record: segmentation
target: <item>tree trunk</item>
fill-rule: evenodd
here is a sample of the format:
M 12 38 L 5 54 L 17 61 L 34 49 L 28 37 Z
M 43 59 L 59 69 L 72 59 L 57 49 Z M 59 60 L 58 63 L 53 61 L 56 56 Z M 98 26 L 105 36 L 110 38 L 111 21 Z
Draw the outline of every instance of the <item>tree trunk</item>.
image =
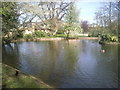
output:
M 109 4 L 109 28 L 111 31 L 111 1 Z
M 118 9 L 119 7 L 118 14 L 118 38 L 120 43 L 120 0 L 118 3 Z

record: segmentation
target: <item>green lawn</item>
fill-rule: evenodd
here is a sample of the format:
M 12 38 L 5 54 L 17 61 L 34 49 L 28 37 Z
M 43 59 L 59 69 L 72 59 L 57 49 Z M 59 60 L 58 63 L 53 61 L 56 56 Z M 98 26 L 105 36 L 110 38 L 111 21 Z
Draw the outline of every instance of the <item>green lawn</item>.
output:
M 3 88 L 52 88 L 52 87 L 46 84 L 40 80 L 39 80 L 36 78 L 32 76 L 24 74 L 25 73 L 19 72 L 18 76 L 15 75 L 16 70 L 13 68 L 7 65 L 3 64 L 2 65 L 2 84 Z

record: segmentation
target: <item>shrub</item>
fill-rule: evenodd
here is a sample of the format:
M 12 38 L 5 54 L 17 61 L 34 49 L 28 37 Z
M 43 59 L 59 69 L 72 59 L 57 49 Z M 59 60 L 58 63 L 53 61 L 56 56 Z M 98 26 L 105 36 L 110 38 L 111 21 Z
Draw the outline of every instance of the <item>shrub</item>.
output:
M 34 37 L 47 37 L 48 35 L 44 32 L 40 31 L 36 31 L 34 34 Z
M 23 38 L 28 39 L 32 38 L 33 36 L 31 34 L 27 34 L 23 36 Z
M 118 42 L 118 37 L 116 36 L 112 36 L 111 39 L 113 42 Z
M 18 32 L 17 37 L 20 38 L 24 37 L 23 36 L 23 32 L 19 31 Z
M 64 30 L 57 29 L 59 30 L 55 33 L 58 34 L 64 34 Z
M 102 30 L 90 30 L 89 35 L 87 36 L 92 37 L 98 37 L 102 32 Z
M 114 42 L 118 42 L 118 37 L 112 34 L 102 34 L 101 37 L 101 41 L 106 41 L 110 42 L 110 41 Z
M 66 37 L 66 35 L 64 34 L 56 34 L 55 37 Z
M 114 42 L 118 42 L 118 37 L 109 30 L 110 29 L 101 28 L 95 29 L 95 27 L 92 31 L 91 29 L 89 34 L 90 38 L 92 35 L 92 37 L 96 37 L 100 36 L 101 37 L 101 41 Z

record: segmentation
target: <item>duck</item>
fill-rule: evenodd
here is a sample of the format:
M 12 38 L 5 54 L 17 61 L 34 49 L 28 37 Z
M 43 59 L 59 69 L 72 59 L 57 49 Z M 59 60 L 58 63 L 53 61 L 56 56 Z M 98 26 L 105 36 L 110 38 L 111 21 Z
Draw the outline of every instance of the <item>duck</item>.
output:
M 105 51 L 106 50 L 101 50 L 99 51 L 104 53 Z

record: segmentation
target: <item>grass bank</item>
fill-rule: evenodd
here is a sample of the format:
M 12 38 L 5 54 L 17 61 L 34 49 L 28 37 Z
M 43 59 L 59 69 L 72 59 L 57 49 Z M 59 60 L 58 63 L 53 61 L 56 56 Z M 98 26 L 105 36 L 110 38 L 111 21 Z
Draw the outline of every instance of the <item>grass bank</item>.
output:
M 19 73 L 17 77 L 15 74 L 17 69 L 15 69 L 5 64 L 2 64 L 2 87 L 5 88 L 54 88 L 46 84 L 40 80 L 30 75 L 27 75 L 22 72 L 18 70 Z

